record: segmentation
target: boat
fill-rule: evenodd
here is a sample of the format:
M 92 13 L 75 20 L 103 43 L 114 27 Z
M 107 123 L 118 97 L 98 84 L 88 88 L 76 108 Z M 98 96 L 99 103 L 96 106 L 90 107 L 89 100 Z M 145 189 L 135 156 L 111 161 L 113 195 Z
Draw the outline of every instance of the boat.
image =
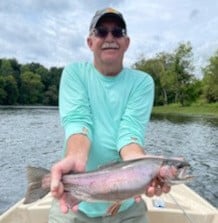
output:
M 155 197 L 149 198 L 143 195 L 142 197 L 147 204 L 148 212 L 148 218 L 150 223 L 175 223 L 218 223 L 218 212 L 217 208 L 212 205 L 207 201 L 195 192 L 189 187 L 183 184 L 173 186 L 170 192 L 159 197 Z M 10 208 L 0 216 L 0 223 L 48 223 L 48 216 L 49 210 L 52 200 L 51 194 L 48 194 L 43 198 L 37 201 L 27 205 L 23 205 L 23 199 Z

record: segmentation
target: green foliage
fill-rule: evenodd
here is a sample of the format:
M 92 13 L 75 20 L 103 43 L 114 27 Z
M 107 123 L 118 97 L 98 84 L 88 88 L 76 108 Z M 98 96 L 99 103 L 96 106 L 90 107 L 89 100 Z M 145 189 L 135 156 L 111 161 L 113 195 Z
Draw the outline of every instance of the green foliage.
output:
M 12 75 L 8 75 L 8 76 L 3 77 L 4 81 L 4 90 L 6 93 L 5 97 L 3 101 L 4 105 L 5 104 L 11 105 L 16 104 L 18 97 L 18 90 L 17 83 L 15 79 Z
M 143 58 L 138 62 L 134 64 L 134 68 L 142 70 L 151 74 L 154 79 L 156 87 L 155 92 L 155 105 L 164 105 L 174 103 L 180 103 L 182 106 L 190 104 L 196 100 L 202 90 L 198 89 L 200 85 L 197 85 L 193 74 L 191 73 L 193 72 L 192 57 L 193 57 L 191 44 L 189 43 L 182 43 L 171 53 L 167 53 L 163 52 L 156 55 L 156 57 L 148 60 L 146 60 Z
M 185 43 L 180 43 L 178 47 L 172 52 L 168 53 L 164 52 L 158 53 L 154 58 L 146 59 L 142 56 L 132 67 L 146 72 L 152 76 L 155 82 L 155 106 L 171 104 L 179 104 L 182 106 L 190 105 L 196 102 L 205 101 L 205 100 L 210 103 L 218 102 L 218 51 L 209 59 L 209 63 L 206 67 L 202 69 L 204 76 L 202 80 L 196 79 L 193 74 L 193 56 L 191 44 L 189 42 Z M 52 67 L 48 69 L 38 63 L 31 63 L 22 65 L 18 63 L 16 59 L 6 59 L 2 58 L 0 61 L 0 105 L 21 104 L 31 104 L 54 105 L 58 105 L 58 93 L 60 78 L 63 68 Z
M 174 63 L 175 68 L 174 70 L 176 77 L 176 94 L 175 103 L 180 102 L 182 106 L 183 105 L 187 104 L 185 103 L 190 103 L 190 96 L 189 98 L 190 87 L 192 80 L 194 76 L 192 73 L 193 69 L 192 60 L 193 53 L 192 55 L 192 48 L 189 42 L 186 44 L 180 44 L 180 46 L 175 50 Z
M 35 104 L 54 105 L 58 105 L 58 93 L 60 77 L 62 72 L 63 68 L 54 68 L 48 69 L 41 65 L 37 63 L 32 63 L 21 65 L 18 63 L 16 59 L 0 59 L 0 104 L 3 105 L 26 104 Z
M 11 75 L 13 72 L 14 71 L 10 61 L 11 60 L 3 59 L 2 58 L 0 70 L 0 75 L 4 76 Z
M 4 88 L 5 84 L 5 81 L 3 77 L 1 75 L 0 78 L 0 104 L 4 104 L 4 102 L 7 96 L 7 93 Z
M 203 89 L 204 97 L 206 98 L 207 102 L 211 103 L 218 102 L 218 51 L 217 51 L 214 56 L 212 56 L 209 60 L 209 64 L 203 69 L 204 73 L 203 84 Z
M 58 90 L 56 86 L 54 85 L 52 85 L 52 87 L 51 85 L 45 93 L 43 100 L 43 104 L 48 105 L 57 105 L 58 103 Z
M 17 82 L 15 78 L 17 73 L 16 74 L 16 70 L 14 70 L 16 60 L 13 59 L 11 60 L 2 59 L 1 61 L 0 72 L 0 104 L 6 104 L 11 105 L 16 103 L 18 98 L 18 89 Z
M 20 97 L 20 102 L 23 104 L 40 104 L 42 99 L 42 96 L 43 84 L 42 84 L 40 75 L 34 73 L 30 71 L 27 71 L 21 74 L 21 78 Z
M 153 78 L 155 82 L 155 104 L 163 104 L 163 99 L 158 96 L 161 95 L 161 90 L 160 76 L 163 72 L 164 68 L 163 65 L 160 60 L 155 58 L 153 59 L 146 60 L 143 58 L 132 66 L 135 67 L 133 68 L 144 71 L 150 74 Z

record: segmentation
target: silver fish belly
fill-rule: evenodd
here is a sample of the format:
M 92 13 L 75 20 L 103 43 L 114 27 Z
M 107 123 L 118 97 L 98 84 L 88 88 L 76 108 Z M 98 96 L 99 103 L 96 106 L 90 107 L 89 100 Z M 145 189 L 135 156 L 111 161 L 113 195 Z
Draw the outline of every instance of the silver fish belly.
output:
M 172 177 L 166 178 L 168 184 L 173 184 L 184 183 L 192 177 L 186 174 L 189 164 L 189 163 L 183 160 L 175 158 L 164 158 L 152 156 L 146 156 L 144 158 L 126 161 L 122 161 L 111 165 L 108 165 L 97 170 L 83 173 L 71 174 L 67 174 L 63 176 L 62 181 L 66 195 L 67 193 L 68 201 L 71 205 L 71 206 L 77 204 L 81 201 L 87 201 L 96 202 L 101 201 L 118 202 L 144 193 L 146 187 L 159 173 L 160 168 L 165 165 L 174 166 L 176 170 L 176 174 Z M 49 192 L 50 184 L 49 177 L 50 179 L 49 171 L 42 168 L 30 167 L 28 169 L 28 175 L 29 187 L 25 197 L 24 203 L 30 203 L 42 197 Z M 42 184 L 47 181 L 47 186 Z

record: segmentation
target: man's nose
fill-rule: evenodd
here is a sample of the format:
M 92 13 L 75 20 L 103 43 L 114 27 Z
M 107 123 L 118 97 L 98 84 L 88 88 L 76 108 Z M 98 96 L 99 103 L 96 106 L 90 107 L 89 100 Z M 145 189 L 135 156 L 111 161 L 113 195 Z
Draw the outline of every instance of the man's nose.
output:
M 110 30 L 105 38 L 107 40 L 113 40 L 114 38 L 114 37 L 111 32 Z

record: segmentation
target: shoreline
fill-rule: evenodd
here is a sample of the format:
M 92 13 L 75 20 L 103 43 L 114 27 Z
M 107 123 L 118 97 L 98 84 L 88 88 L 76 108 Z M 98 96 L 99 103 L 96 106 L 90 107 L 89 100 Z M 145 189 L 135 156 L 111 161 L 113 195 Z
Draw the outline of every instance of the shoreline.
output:
M 179 105 L 175 104 L 160 106 L 154 106 L 152 110 L 152 115 L 177 115 L 186 116 L 205 117 L 218 118 L 218 103 L 213 103 L 215 104 L 196 105 L 186 106 L 183 107 Z M 58 110 L 58 106 L 42 105 L 0 105 L 0 109 L 43 109 L 54 110 Z
M 155 106 L 153 107 L 152 114 L 155 115 L 161 114 L 164 115 L 175 115 L 188 116 L 205 117 L 218 118 L 218 103 L 213 103 L 215 104 L 196 105 L 186 106 L 183 107 L 179 105 L 175 105 Z
M 58 106 L 54 106 L 38 105 L 0 105 L 0 109 L 51 109 L 58 110 Z

